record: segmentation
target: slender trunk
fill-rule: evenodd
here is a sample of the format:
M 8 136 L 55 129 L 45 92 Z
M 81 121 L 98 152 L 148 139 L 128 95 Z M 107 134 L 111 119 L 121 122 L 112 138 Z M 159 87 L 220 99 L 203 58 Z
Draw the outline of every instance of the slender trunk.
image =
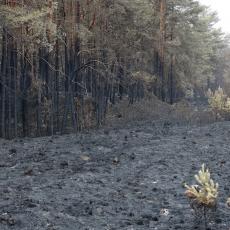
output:
M 17 113 L 18 109 L 17 104 L 18 104 L 17 93 L 17 78 L 18 66 L 17 61 L 18 63 L 17 58 L 18 58 L 17 55 L 17 43 L 15 42 L 14 52 L 13 59 L 13 64 L 14 68 L 13 75 L 13 83 L 14 99 L 14 136 L 17 137 L 18 135 L 18 121 L 17 117 L 18 117 Z
M 56 92 L 54 96 L 53 94 L 53 98 L 57 99 L 55 100 L 56 108 L 55 107 L 56 115 L 56 130 L 59 131 L 60 129 L 59 108 L 59 97 L 60 95 L 59 90 L 60 92 L 59 85 L 59 63 L 60 65 L 59 58 L 59 49 L 60 49 L 59 45 L 59 41 L 57 38 L 56 45 L 55 64 L 55 71 L 56 69 L 55 78 L 55 92 Z
M 1 137 L 5 138 L 6 137 L 5 128 L 5 108 L 6 90 L 6 69 L 7 65 L 6 61 L 7 55 L 7 39 L 6 35 L 7 33 L 5 28 L 3 28 L 3 35 L 2 50 L 2 54 L 1 71 Z
M 170 69 L 169 84 L 170 100 L 170 104 L 173 104 L 174 102 L 174 76 L 175 78 L 174 73 L 175 57 L 175 56 L 176 55 L 172 54 L 170 56 Z M 173 41 L 174 35 L 174 24 L 172 20 L 171 25 L 171 42 Z M 172 6 L 172 16 L 174 12 L 174 6 Z
M 13 49 L 12 45 L 12 41 L 13 37 L 8 34 L 8 46 L 7 57 L 8 55 L 7 62 L 7 79 L 8 83 L 7 86 L 8 90 L 7 97 L 6 103 L 7 101 L 7 110 L 8 110 L 6 114 L 7 120 L 7 136 L 9 139 L 12 138 L 11 133 L 11 122 L 12 116 L 11 118 L 12 113 L 10 112 L 12 112 L 11 107 L 12 109 L 12 95 L 11 97 L 12 91 L 12 77 L 13 73 L 12 58 L 12 49 Z
M 159 50 L 160 58 L 160 69 L 161 87 L 161 98 L 164 102 L 166 98 L 164 97 L 166 96 L 165 91 L 165 71 L 164 67 L 165 63 L 165 41 L 166 17 L 166 0 L 160 0 L 160 39 Z

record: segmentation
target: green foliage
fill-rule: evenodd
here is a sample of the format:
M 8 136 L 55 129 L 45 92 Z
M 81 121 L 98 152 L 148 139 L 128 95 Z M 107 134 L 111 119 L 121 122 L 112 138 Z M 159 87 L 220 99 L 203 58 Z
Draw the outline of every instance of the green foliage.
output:
M 212 207 L 216 205 L 216 201 L 218 194 L 218 183 L 213 183 L 215 182 L 211 179 L 209 169 L 205 169 L 205 165 L 203 164 L 201 169 L 195 177 L 195 178 L 198 183 L 198 185 L 194 185 L 190 186 L 186 185 L 187 190 L 186 191 L 185 193 L 188 198 L 193 200 L 198 204 L 202 206 L 211 207 Z
M 221 117 L 225 118 L 229 117 L 230 113 L 230 98 L 226 95 L 221 87 L 220 87 L 214 92 L 213 92 L 209 89 L 207 94 L 208 98 L 209 105 L 213 111 L 216 115 L 216 117 Z
M 185 193 L 188 198 L 189 198 L 191 207 L 195 212 L 195 214 L 198 219 L 199 220 L 203 220 L 205 229 L 209 229 L 208 226 L 208 221 L 209 221 L 214 218 L 217 206 L 218 190 L 219 185 L 212 180 L 210 176 L 209 168 L 205 168 L 205 165 L 203 164 L 201 169 L 195 177 L 196 181 L 197 181 L 198 185 L 190 185 L 192 186 L 185 185 L 186 189 L 187 189 Z
M 0 7 L 0 12 L 1 24 L 13 28 L 20 28 L 20 26 L 25 25 L 32 31 L 28 36 L 24 35 L 24 42 L 31 43 L 41 46 L 45 46 L 52 52 L 54 41 L 58 36 L 63 41 L 66 34 L 75 32 L 81 41 L 81 45 L 85 47 L 94 40 L 96 43 L 96 49 L 105 49 L 117 57 L 127 60 L 131 72 L 143 71 L 149 74 L 154 74 L 153 66 L 154 52 L 158 50 L 160 35 L 159 21 L 160 19 L 158 1 L 138 0 L 127 0 L 109 1 L 109 5 L 106 1 L 95 0 L 90 2 L 81 0 L 79 1 L 82 8 L 80 13 L 84 16 L 78 25 L 72 23 L 73 16 L 70 14 L 65 14 L 65 25 L 63 19 L 50 21 L 46 19 L 50 9 L 44 1 L 40 0 L 23 6 L 10 7 L 3 4 Z M 217 21 L 217 15 L 195 1 L 185 0 L 168 0 L 167 5 L 165 40 L 165 76 L 169 72 L 171 55 L 174 55 L 175 59 L 174 78 L 178 88 L 183 92 L 197 88 L 204 89 L 207 83 L 207 77 L 214 83 L 215 75 L 215 65 L 220 56 L 218 50 L 225 44 L 221 31 L 212 27 Z M 67 6 L 67 1 L 57 1 L 52 3 L 52 10 L 55 16 L 62 9 Z M 96 23 L 92 31 L 88 29 L 90 21 L 94 16 L 96 11 Z M 49 29 L 52 39 L 47 39 L 46 29 Z M 145 57 L 139 60 L 140 51 Z M 119 61 L 113 56 L 113 61 Z M 61 25 L 57 25 L 58 21 Z M 102 30 L 106 27 L 106 31 Z
M 49 48 L 47 49 L 52 50 L 51 46 L 52 46 L 56 38 L 57 26 L 52 20 L 48 20 L 48 17 L 50 9 L 45 4 L 43 7 L 31 9 L 30 7 L 25 6 L 20 6 L 12 7 L 5 5 L 0 5 L 0 17 L 2 25 L 10 31 L 14 37 L 18 37 L 19 30 L 21 34 L 21 41 L 25 44 L 32 46 L 33 45 L 43 46 Z M 47 30 L 49 30 L 50 38 L 47 38 Z M 53 10 L 56 8 L 54 6 Z
M 39 20 L 44 19 L 45 15 L 46 17 L 48 13 L 48 7 L 45 7 L 41 9 L 37 9 L 30 11 L 29 11 L 24 7 L 15 7 L 13 8 L 5 5 L 1 5 L 0 8 L 1 16 L 5 23 L 5 25 L 11 26 L 14 27 L 19 27 L 24 24 L 27 23 L 31 23 L 35 20 Z

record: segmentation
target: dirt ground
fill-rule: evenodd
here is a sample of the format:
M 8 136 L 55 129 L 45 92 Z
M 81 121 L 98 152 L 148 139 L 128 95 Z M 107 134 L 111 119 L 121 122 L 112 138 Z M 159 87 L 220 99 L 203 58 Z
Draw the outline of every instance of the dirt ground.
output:
M 57 136 L 32 139 L 19 139 L 11 141 L 0 140 L 0 230 L 120 230 L 125 229 L 129 230 L 150 229 L 160 230 L 179 229 L 185 230 L 192 229 L 203 229 L 203 222 L 199 223 L 193 214 L 188 201 L 184 195 L 183 182 L 194 183 L 194 175 L 200 168 L 202 163 L 206 163 L 210 169 L 213 177 L 220 185 L 218 208 L 215 216 L 209 225 L 209 229 L 230 230 L 230 210 L 226 207 L 225 202 L 230 193 L 230 122 L 216 123 L 202 127 L 180 126 L 174 125 L 169 122 L 139 122 L 141 123 L 120 128 L 109 128 L 76 135 Z

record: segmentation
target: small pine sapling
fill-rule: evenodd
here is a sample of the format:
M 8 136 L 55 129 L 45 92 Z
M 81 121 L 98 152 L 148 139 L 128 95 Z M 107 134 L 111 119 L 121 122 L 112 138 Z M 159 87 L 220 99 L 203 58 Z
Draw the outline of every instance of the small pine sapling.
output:
M 218 183 L 213 183 L 215 182 L 211 179 L 209 169 L 205 168 L 205 165 L 203 164 L 201 169 L 195 177 L 195 178 L 198 183 L 198 185 L 193 185 L 191 186 L 185 185 L 186 189 L 187 189 L 185 193 L 186 195 L 189 199 L 191 207 L 195 212 L 196 216 L 203 219 L 205 227 L 206 230 L 208 226 L 208 222 L 211 218 L 213 213 L 215 213 L 217 204 L 218 190 Z

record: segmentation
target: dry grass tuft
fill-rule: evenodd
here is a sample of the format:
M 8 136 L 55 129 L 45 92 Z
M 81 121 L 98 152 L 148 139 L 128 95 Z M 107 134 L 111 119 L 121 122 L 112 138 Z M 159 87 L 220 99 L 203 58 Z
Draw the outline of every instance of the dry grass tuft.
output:
M 126 124 L 132 122 L 148 120 L 154 121 L 161 120 L 165 121 L 166 120 L 176 124 L 185 125 L 203 125 L 212 123 L 216 121 L 215 116 L 211 110 L 207 109 L 197 109 L 188 102 L 184 100 L 181 101 L 172 105 L 161 101 L 154 96 L 153 96 L 148 99 L 149 100 L 145 99 L 141 100 L 135 103 L 130 105 L 127 100 L 124 100 L 114 106 L 110 107 L 109 110 L 106 121 L 106 125 L 119 125 Z

